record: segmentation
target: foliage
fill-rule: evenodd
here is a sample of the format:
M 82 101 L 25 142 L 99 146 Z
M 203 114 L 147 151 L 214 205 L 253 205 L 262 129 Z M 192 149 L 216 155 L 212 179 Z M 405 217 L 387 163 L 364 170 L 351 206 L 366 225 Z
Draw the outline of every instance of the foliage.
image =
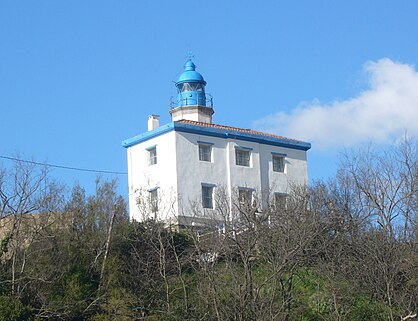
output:
M 27 320 L 30 314 L 30 310 L 29 307 L 24 305 L 19 299 L 14 297 L 15 296 L 0 295 L 0 321 L 20 321 Z
M 316 182 L 308 188 L 294 185 L 284 207 L 271 205 L 261 209 L 255 204 L 242 203 L 236 196 L 231 199 L 232 209 L 226 193 L 216 195 L 218 218 L 199 228 L 171 226 L 151 220 L 139 223 L 128 221 L 125 201 L 116 192 L 116 181 L 97 181 L 96 194 L 88 196 L 78 184 L 64 203 L 63 189 L 48 182 L 46 172 L 17 166 L 16 173 L 0 174 L 0 184 L 3 206 L 0 218 L 0 320 L 88 320 L 92 321 L 127 320 L 329 320 L 350 321 L 398 320 L 417 311 L 418 284 L 417 211 L 418 170 L 416 146 L 409 142 L 395 149 L 380 153 L 359 151 L 346 155 L 337 176 L 328 182 Z M 12 185 L 20 181 L 26 182 L 32 197 Z M 196 207 L 188 214 L 199 216 L 201 211 Z M 9 176 L 15 180 L 5 182 Z

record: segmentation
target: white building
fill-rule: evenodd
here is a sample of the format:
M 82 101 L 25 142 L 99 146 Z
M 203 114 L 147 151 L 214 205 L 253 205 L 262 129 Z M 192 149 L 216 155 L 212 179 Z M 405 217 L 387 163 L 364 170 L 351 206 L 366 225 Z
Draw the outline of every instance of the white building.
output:
M 212 124 L 213 111 L 212 100 L 206 98 L 205 87 L 206 83 L 200 73 L 196 72 L 194 63 L 190 60 L 185 63 L 185 69 L 176 83 L 178 91 L 178 99 L 171 109 L 172 122 L 159 127 L 158 115 L 149 116 L 147 132 L 126 140 L 122 144 L 127 149 L 129 193 L 129 207 L 131 219 L 140 221 L 152 217 L 174 224 L 187 225 L 198 223 L 199 219 L 195 213 L 200 213 L 200 220 L 215 215 L 217 205 L 214 198 L 217 192 L 221 189 L 230 205 L 235 197 L 248 199 L 257 196 L 262 207 L 271 196 L 281 200 L 288 192 L 290 184 L 307 184 L 307 150 L 311 149 L 309 143 L 252 130 Z

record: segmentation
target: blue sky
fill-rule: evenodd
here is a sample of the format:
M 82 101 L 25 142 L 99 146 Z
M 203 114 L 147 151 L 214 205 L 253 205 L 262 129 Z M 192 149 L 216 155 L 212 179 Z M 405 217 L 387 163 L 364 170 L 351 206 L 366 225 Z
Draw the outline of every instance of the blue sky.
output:
M 310 141 L 313 147 L 309 153 L 309 174 L 311 179 L 326 178 L 335 174 L 339 153 L 346 147 L 354 148 L 364 143 L 390 144 L 406 130 L 412 135 L 418 135 L 418 73 L 418 0 L 386 1 L 133 1 L 14 1 L 2 0 L 0 4 L 0 156 L 14 156 L 66 166 L 126 172 L 126 157 L 120 141 L 146 131 L 147 114 L 160 114 L 162 123 L 169 122 L 169 98 L 176 94 L 173 82 L 181 72 L 189 49 L 195 54 L 194 62 L 207 81 L 207 91 L 214 96 L 214 123 L 269 131 Z M 53 169 L 52 175 L 70 186 L 77 180 L 89 191 L 93 190 L 96 174 Z M 127 181 L 125 176 L 119 176 L 120 192 L 126 196 Z M 8 160 L 0 160 L 3 166 L 10 166 Z

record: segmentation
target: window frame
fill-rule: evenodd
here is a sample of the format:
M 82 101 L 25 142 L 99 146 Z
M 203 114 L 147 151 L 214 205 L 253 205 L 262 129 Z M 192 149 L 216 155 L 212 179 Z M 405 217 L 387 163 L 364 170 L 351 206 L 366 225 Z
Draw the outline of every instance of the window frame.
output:
M 235 146 L 235 163 L 237 166 L 250 167 L 251 167 L 251 154 L 252 148 L 243 147 L 239 146 Z M 248 159 L 244 162 L 241 161 L 245 158 L 242 157 L 239 157 L 239 154 L 244 155 L 248 155 Z
M 212 154 L 213 148 L 211 147 L 215 144 L 212 143 L 200 141 L 198 141 L 198 153 L 199 161 L 206 162 L 212 162 Z M 207 159 L 203 159 L 202 155 L 206 155 L 201 153 L 201 148 L 209 148 L 209 158 Z
M 156 165 L 157 163 L 157 145 L 154 145 L 147 148 L 146 148 L 148 155 L 148 165 L 151 166 Z
M 159 203 L 158 194 L 158 187 L 156 187 L 148 190 L 149 196 L 149 206 L 152 213 L 154 213 L 158 212 L 159 208 L 158 203 Z
M 274 194 L 274 205 L 276 209 L 276 210 L 283 209 L 281 210 L 286 210 L 287 208 L 287 199 L 289 195 L 286 193 L 281 192 L 277 192 L 275 193 Z
M 201 186 L 202 206 L 205 209 L 214 209 L 214 192 L 216 185 L 212 184 L 210 184 L 202 183 Z M 209 192 L 208 195 L 207 194 L 206 196 L 204 191 L 208 191 Z M 211 206 L 206 206 L 207 204 Z M 208 203 L 205 202 L 208 201 Z
M 245 205 L 252 206 L 254 199 L 254 190 L 253 188 L 243 187 L 238 187 L 238 201 L 240 205 Z M 246 195 L 247 193 L 247 197 L 242 197 L 241 195 L 245 193 Z
M 272 152 L 272 171 L 278 173 L 285 173 L 286 171 L 286 160 L 287 154 L 279 153 Z M 280 159 L 281 161 L 281 168 L 279 168 L 279 169 L 275 167 L 275 159 Z

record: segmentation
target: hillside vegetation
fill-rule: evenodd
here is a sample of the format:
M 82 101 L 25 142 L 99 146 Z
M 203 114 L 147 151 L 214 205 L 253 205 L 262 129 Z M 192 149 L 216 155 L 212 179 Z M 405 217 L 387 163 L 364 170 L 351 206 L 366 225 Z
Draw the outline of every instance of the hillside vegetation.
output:
M 207 225 L 192 228 L 167 226 L 151 220 L 140 223 L 128 221 L 125 199 L 115 192 L 115 181 L 97 181 L 96 194 L 88 196 L 81 186 L 75 186 L 69 196 L 63 187 L 50 180 L 47 169 L 17 162 L 14 168 L 0 171 L 0 320 L 89 320 L 94 321 L 117 320 L 322 320 L 417 320 L 418 304 L 418 148 L 415 141 L 407 141 L 382 151 L 370 147 L 343 155 L 337 175 L 330 181 L 312 183 L 310 187 L 294 186 L 284 203 L 274 204 L 273 198 L 246 202 L 234 197 L 231 208 L 226 194 L 219 188 L 216 193 L 215 204 L 218 220 L 209 221 Z M 189 215 L 202 215 L 198 201 Z

